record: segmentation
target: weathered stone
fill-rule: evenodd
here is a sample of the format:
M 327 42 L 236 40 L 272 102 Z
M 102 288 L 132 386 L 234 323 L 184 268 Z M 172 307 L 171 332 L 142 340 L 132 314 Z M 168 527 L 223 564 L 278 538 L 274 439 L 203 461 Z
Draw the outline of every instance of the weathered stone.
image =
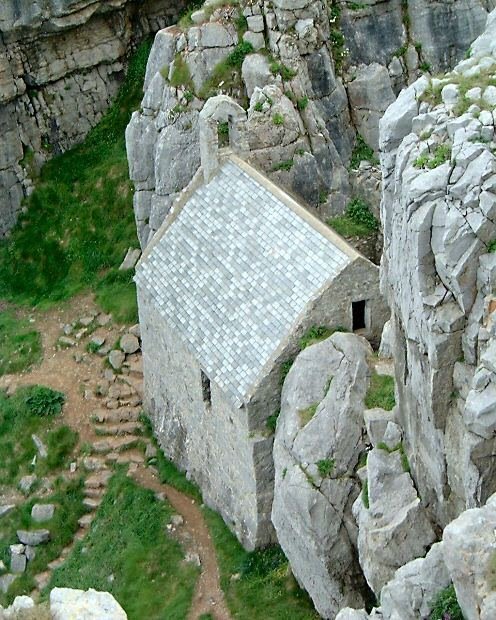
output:
M 0 577 L 0 592 L 4 593 L 5 594 L 16 579 L 18 577 L 15 575 L 10 574 L 6 574 L 1 576 Z
M 43 522 L 48 521 L 53 517 L 55 509 L 55 504 L 36 504 L 32 506 L 31 517 L 35 522 L 39 523 Z
M 0 505 L 0 518 L 1 518 L 7 515 L 15 508 L 15 504 L 3 504 L 5 505 Z
M 107 620 L 127 620 L 127 615 L 111 594 L 107 592 L 98 592 L 92 589 L 85 591 L 66 588 L 60 588 L 56 587 L 50 593 L 50 609 L 53 620 L 70 620 L 73 618 L 78 618 L 78 620 L 101 620 L 104 618 Z
M 120 266 L 119 265 L 119 270 L 129 270 L 134 268 L 141 255 L 141 250 L 133 248 L 129 248 L 127 251 L 125 256 Z
M 38 452 L 38 456 L 41 458 L 45 458 L 48 456 L 48 452 L 46 447 L 42 441 L 36 434 L 32 434 L 31 436 L 34 443 L 36 447 Z
M 129 354 L 134 353 L 139 350 L 140 346 L 139 341 L 137 337 L 129 333 L 122 335 L 120 342 L 120 347 L 124 353 Z
M 33 475 L 27 475 L 22 477 L 19 482 L 19 487 L 21 491 L 25 494 L 29 494 L 31 490 L 37 481 L 37 479 L 36 475 L 32 474 Z
M 27 559 L 24 553 L 13 553 L 11 548 L 11 552 L 10 569 L 11 573 L 16 574 L 20 574 L 25 572 L 27 563 Z
M 39 530 L 34 530 L 30 531 L 22 530 L 17 530 L 17 536 L 20 542 L 26 545 L 33 546 L 37 546 L 41 544 L 47 543 L 51 538 L 49 530 L 43 529 Z
M 118 370 L 122 367 L 122 365 L 125 360 L 125 353 L 121 351 L 117 350 L 112 350 L 109 355 L 108 360 L 113 369 Z

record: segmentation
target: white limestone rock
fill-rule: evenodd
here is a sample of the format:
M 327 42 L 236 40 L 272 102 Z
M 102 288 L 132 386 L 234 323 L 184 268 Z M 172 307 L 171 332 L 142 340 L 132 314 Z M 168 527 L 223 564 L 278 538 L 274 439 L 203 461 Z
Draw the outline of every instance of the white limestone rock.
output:
M 363 400 L 368 384 L 369 369 L 367 363 L 370 347 L 364 339 L 351 334 L 336 334 L 323 342 L 309 347 L 299 354 L 284 383 L 281 408 L 274 444 L 275 486 L 272 519 L 281 545 L 290 562 L 295 576 L 311 596 L 316 608 L 323 617 L 333 617 L 343 605 L 362 605 L 363 577 L 355 561 L 356 528 L 350 515 L 350 506 L 360 490 L 353 475 L 360 454 L 363 449 Z
M 85 591 L 75 589 L 63 588 L 54 588 L 50 593 L 50 609 L 53 620 L 71 620 L 75 618 L 79 620 L 117 620 L 127 620 L 127 615 L 122 608 L 110 593 L 106 592 L 99 592 L 92 589 Z

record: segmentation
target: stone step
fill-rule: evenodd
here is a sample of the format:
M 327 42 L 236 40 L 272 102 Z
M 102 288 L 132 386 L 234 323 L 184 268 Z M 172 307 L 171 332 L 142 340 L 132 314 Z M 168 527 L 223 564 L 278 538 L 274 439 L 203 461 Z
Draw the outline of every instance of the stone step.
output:
M 106 435 L 111 436 L 126 435 L 139 434 L 142 429 L 141 423 L 137 422 L 122 422 L 118 424 L 103 424 L 95 428 L 98 435 Z
M 82 541 L 85 537 L 87 532 L 85 531 L 89 526 L 92 522 L 90 520 L 86 525 L 82 526 L 80 524 L 81 529 L 77 531 L 74 537 L 74 542 Z
M 64 557 L 60 557 L 52 561 L 47 565 L 50 570 L 52 571 L 58 568 L 64 563 L 65 559 Z
M 48 584 L 50 580 L 51 576 L 51 570 L 47 570 L 34 576 L 34 580 L 36 584 L 38 589 L 41 590 L 45 588 Z
M 107 465 L 103 459 L 97 457 L 93 457 L 89 456 L 90 457 L 84 457 L 83 462 L 83 466 L 89 471 L 100 471 L 104 469 L 107 469 Z
M 101 502 L 101 498 L 96 499 L 98 498 L 85 497 L 82 502 L 85 507 L 91 510 L 95 510 L 100 506 Z
M 85 489 L 91 488 L 96 489 L 106 487 L 107 484 L 112 475 L 112 471 L 105 469 L 94 473 L 87 478 L 84 482 Z
M 88 528 L 92 522 L 94 518 L 94 514 L 90 513 L 84 515 L 78 520 L 78 524 L 80 528 Z M 78 532 L 75 537 L 75 541 L 76 540 L 77 534 L 80 532 Z
M 126 383 L 135 393 L 142 397 L 143 395 L 143 378 L 137 378 L 131 375 L 127 375 L 122 377 L 122 381 Z
M 135 450 L 127 451 L 121 454 L 116 452 L 109 453 L 106 458 L 107 464 L 115 464 L 113 463 L 122 464 L 131 463 L 142 464 L 145 462 L 145 458 L 142 452 Z
M 137 422 L 141 411 L 141 407 L 121 407 L 113 410 L 103 409 L 98 409 L 92 412 L 91 418 L 98 424 L 107 423 L 115 424 L 122 422 Z
M 93 442 L 93 451 L 100 454 L 107 454 L 111 452 L 121 452 L 132 448 L 136 446 L 140 440 L 140 437 L 129 435 L 130 436 L 118 437 L 110 437 L 97 441 Z
M 104 495 L 105 489 L 101 488 L 85 488 L 84 491 L 84 495 L 85 497 L 94 498 L 100 498 Z

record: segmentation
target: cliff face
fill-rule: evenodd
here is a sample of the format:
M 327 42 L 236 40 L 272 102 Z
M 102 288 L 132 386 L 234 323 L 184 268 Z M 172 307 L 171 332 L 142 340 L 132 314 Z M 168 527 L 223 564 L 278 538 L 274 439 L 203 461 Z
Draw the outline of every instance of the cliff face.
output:
M 136 185 L 135 212 L 140 240 L 143 247 L 159 227 L 179 191 L 190 181 L 199 164 L 197 116 L 209 95 L 224 93 L 236 98 L 248 111 L 251 158 L 264 172 L 314 206 L 324 218 L 341 212 L 352 194 L 365 195 L 373 202 L 374 196 L 369 189 L 377 183 L 370 169 L 348 172 L 357 133 L 377 152 L 379 120 L 400 89 L 426 71 L 444 69 L 461 59 L 472 41 L 483 31 L 489 7 L 496 6 L 494 0 L 427 1 L 373 0 L 355 4 L 338 1 L 287 0 L 242 2 L 239 8 L 210 0 L 196 13 L 190 26 L 169 28 L 158 33 L 150 58 L 142 110 L 135 114 L 128 129 L 127 140 L 131 176 Z M 236 67 L 236 46 L 245 41 L 254 47 Z M 184 156 L 179 163 L 175 156 L 179 148 Z
M 186 3 L 163 0 L 139 2 L 134 0 L 38 0 L 6 0 L 0 4 L 0 134 L 3 142 L 0 151 L 0 238 L 14 225 L 23 196 L 29 193 L 32 183 L 30 178 L 49 157 L 65 150 L 81 140 L 107 109 L 116 93 L 122 78 L 128 52 L 136 40 L 173 22 Z

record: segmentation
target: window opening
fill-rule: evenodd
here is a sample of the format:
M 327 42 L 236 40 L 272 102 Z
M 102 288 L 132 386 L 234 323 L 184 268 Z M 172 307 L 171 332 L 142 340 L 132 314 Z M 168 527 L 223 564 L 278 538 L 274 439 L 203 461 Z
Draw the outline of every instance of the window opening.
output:
M 201 375 L 202 395 L 204 403 L 206 407 L 211 407 L 211 385 L 210 380 L 206 374 L 201 369 Z

